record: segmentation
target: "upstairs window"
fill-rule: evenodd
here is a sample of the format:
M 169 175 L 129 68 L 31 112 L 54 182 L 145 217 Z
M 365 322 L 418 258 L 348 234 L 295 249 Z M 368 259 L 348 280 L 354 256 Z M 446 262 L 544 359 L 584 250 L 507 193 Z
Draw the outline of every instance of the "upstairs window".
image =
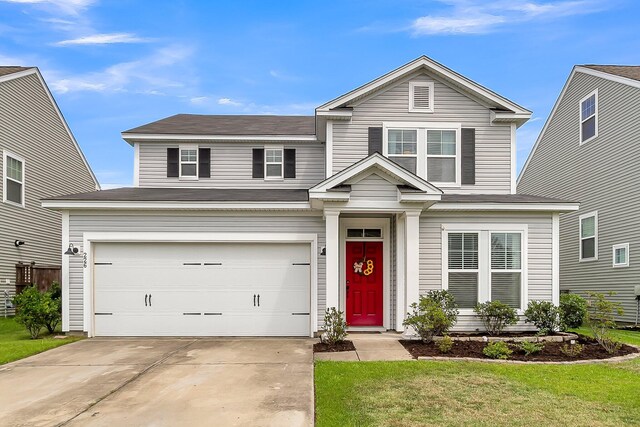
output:
M 5 152 L 4 155 L 4 183 L 3 200 L 6 202 L 24 207 L 24 160 L 18 156 Z
M 629 267 L 629 243 L 625 243 L 623 244 L 613 245 L 613 267 Z
M 580 101 L 580 143 L 582 144 L 596 137 L 598 133 L 597 112 L 598 108 L 597 103 L 598 102 L 597 95 L 597 91 L 595 91 Z
M 388 157 L 395 162 L 415 174 L 417 173 L 417 130 L 413 129 L 389 129 L 388 134 Z
M 434 86 L 433 82 L 409 82 L 409 112 L 428 112 L 430 113 L 434 111 L 433 105 L 434 99 Z
M 456 182 L 456 130 L 429 130 L 427 132 L 427 181 L 431 182 L 452 183 Z
M 580 223 L 580 261 L 586 261 L 597 260 L 598 253 L 597 248 L 597 239 L 598 221 L 597 212 L 593 212 L 585 215 L 581 215 L 579 219 Z
M 265 179 L 283 179 L 283 148 L 278 148 L 274 149 L 270 148 L 265 150 Z
M 198 166 L 198 151 L 197 147 L 180 147 L 180 178 L 197 178 L 198 176 L 197 170 Z

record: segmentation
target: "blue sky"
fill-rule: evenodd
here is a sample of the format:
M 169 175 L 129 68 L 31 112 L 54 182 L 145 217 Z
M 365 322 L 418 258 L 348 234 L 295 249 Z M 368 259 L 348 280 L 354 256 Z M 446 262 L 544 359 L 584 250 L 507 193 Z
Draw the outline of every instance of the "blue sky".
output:
M 573 65 L 593 63 L 640 65 L 640 2 L 633 0 L 504 0 L 482 1 L 460 0 L 417 1 L 229 1 L 221 2 L 94 0 L 0 0 L 0 64 L 39 66 L 74 133 L 101 183 L 106 187 L 132 184 L 133 149 L 120 138 L 121 131 L 177 113 L 228 114 L 312 114 L 315 107 L 424 54 L 534 111 L 533 119 L 518 131 L 518 162 L 521 167 Z

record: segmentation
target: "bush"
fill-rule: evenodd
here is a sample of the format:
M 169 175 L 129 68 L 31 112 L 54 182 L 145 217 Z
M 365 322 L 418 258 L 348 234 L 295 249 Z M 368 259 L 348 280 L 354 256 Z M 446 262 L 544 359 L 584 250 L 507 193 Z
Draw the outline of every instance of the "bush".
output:
M 586 321 L 588 326 L 591 330 L 596 341 L 609 353 L 614 353 L 618 351 L 621 346 L 620 342 L 612 336 L 611 331 L 616 328 L 615 315 L 622 316 L 624 313 L 620 303 L 613 302 L 608 300 L 606 296 L 613 296 L 616 292 L 610 292 L 606 294 L 588 291 Z
M 412 327 L 424 342 L 431 342 L 434 335 L 443 335 L 447 333 L 457 320 L 458 312 L 454 297 L 447 291 L 442 290 L 440 291 L 431 291 L 424 295 L 420 296 L 419 304 L 413 303 L 411 306 L 412 312 L 408 313 L 403 325 Z
M 573 328 L 577 328 L 581 326 L 586 315 L 587 307 L 586 299 L 576 294 L 560 294 L 560 304 L 559 308 L 561 319 L 563 329 Z
M 19 294 L 14 297 L 14 304 L 16 308 L 16 313 L 15 318 L 16 322 L 26 327 L 32 339 L 38 339 L 41 330 L 45 325 L 45 314 L 49 309 L 48 304 L 45 298 L 44 294 L 40 293 L 36 287 L 32 285 L 27 287 Z
M 530 301 L 525 312 L 526 320 L 527 323 L 533 323 L 539 330 L 541 334 L 551 334 L 560 330 L 561 326 L 560 313 L 559 308 L 552 303 L 547 301 Z
M 512 351 L 506 343 L 501 341 L 496 342 L 492 342 L 486 345 L 483 350 L 483 354 L 488 357 L 494 359 L 507 359 L 512 353 Z
M 519 349 L 525 353 L 525 356 L 529 356 L 536 353 L 540 352 L 544 347 L 544 343 L 536 343 L 528 341 L 522 341 L 518 346 Z
M 324 318 L 324 328 L 325 332 L 322 336 L 321 340 L 326 343 L 332 345 L 344 341 L 347 335 L 346 329 L 348 325 L 344 319 L 344 312 L 337 310 L 334 306 L 326 310 Z
M 479 303 L 475 306 L 474 310 L 480 317 L 487 331 L 491 335 L 500 335 L 506 326 L 516 324 L 518 320 L 516 310 L 501 302 L 496 300 L 491 302 Z
M 582 352 L 584 348 L 585 347 L 581 344 L 575 343 L 577 344 L 567 344 L 565 343 L 564 345 L 560 347 L 560 351 L 564 354 L 570 357 L 575 357 L 579 356 Z
M 443 353 L 448 353 L 452 348 L 454 344 L 454 343 L 453 339 L 449 336 L 447 335 L 446 334 L 438 344 L 438 349 Z
M 62 309 L 61 288 L 59 283 L 54 282 L 49 290 L 44 294 L 43 319 L 44 325 L 50 334 L 54 333 L 61 319 L 62 313 Z

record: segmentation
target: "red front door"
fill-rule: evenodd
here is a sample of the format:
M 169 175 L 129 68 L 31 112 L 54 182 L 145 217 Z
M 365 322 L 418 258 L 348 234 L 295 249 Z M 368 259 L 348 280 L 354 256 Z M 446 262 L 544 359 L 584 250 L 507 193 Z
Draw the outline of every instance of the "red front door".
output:
M 361 242 L 347 241 L 346 246 L 346 320 L 349 326 L 383 326 L 383 242 Z

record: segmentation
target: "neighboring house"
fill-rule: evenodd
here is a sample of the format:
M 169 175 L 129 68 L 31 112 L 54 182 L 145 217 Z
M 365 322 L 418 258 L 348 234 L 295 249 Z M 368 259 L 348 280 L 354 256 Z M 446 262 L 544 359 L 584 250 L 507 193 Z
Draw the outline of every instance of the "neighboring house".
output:
M 636 306 L 634 287 L 640 284 L 640 228 L 637 221 L 640 216 L 637 193 L 640 179 L 640 66 L 585 65 L 574 67 L 519 177 L 518 192 L 544 196 L 565 198 L 580 201 L 580 211 L 560 215 L 560 284 L 562 290 L 584 295 L 586 291 L 608 292 L 613 291 L 617 293 L 612 299 L 623 304 L 625 315 L 620 319 L 629 322 L 635 321 Z
M 5 304 L 3 295 L 5 291 L 12 295 L 15 289 L 16 267 L 17 262 L 60 266 L 63 251 L 61 240 L 61 213 L 42 208 L 41 199 L 57 195 L 90 191 L 99 189 L 98 183 L 37 68 L 0 66 L 0 160 L 2 175 L 0 182 L 1 201 L 0 206 L 0 304 L 0 314 Z
M 326 306 L 342 309 L 352 329 L 403 331 L 403 321 L 410 305 L 429 290 L 448 289 L 461 305 L 457 329 L 474 330 L 482 325 L 471 310 L 477 301 L 499 299 L 522 311 L 531 299 L 558 302 L 557 229 L 559 212 L 577 209 L 577 205 L 549 198 L 515 195 L 515 129 L 529 119 L 531 112 L 424 56 L 317 108 L 313 117 L 176 115 L 122 133 L 135 152 L 135 187 L 51 198 L 43 206 L 63 211 L 63 241 L 81 248 L 81 254 L 64 258 L 64 329 L 97 335 L 312 335 L 320 329 Z M 522 321 L 515 328 L 532 328 Z

